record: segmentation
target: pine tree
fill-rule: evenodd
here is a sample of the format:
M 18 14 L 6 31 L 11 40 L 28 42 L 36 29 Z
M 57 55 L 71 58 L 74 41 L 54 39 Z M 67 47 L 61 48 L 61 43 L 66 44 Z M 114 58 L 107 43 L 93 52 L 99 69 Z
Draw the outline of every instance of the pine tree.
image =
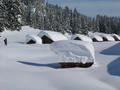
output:
M 1 19 L 2 21 L 0 25 L 2 26 L 1 29 L 4 30 L 4 28 L 12 30 L 20 30 L 21 26 L 21 16 L 22 14 L 20 1 L 18 0 L 2 0 L 0 4 L 0 12 L 2 12 Z

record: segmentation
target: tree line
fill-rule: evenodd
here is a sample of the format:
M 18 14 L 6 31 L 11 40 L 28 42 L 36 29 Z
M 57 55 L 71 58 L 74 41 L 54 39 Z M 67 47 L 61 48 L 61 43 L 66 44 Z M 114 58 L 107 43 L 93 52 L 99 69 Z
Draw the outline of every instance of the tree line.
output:
M 72 34 L 76 33 L 87 34 L 89 30 L 90 31 L 94 32 L 113 33 L 120 34 L 120 17 L 116 17 L 104 15 L 98 15 L 95 17 L 91 17 L 84 15 L 77 11 L 77 9 L 71 10 L 68 6 L 64 7 L 58 6 L 59 5 L 54 5 L 49 3 L 45 3 L 45 1 L 43 0 L 1 0 L 0 3 L 0 31 L 3 31 L 4 29 L 4 28 L 12 30 L 16 30 L 14 29 L 20 30 L 20 26 L 27 25 L 31 26 L 32 27 L 44 30 L 50 30 L 65 33 L 72 33 Z

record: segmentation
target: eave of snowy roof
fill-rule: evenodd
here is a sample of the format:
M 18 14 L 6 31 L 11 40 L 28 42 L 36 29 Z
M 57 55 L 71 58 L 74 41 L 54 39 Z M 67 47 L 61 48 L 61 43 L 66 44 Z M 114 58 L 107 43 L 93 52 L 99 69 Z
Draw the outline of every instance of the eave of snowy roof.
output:
M 62 34 L 58 32 L 50 31 L 41 31 L 38 35 L 39 37 L 43 37 L 44 35 L 50 38 L 51 40 L 56 41 L 64 40 L 68 40 L 67 37 L 66 37 Z
M 72 36 L 71 39 L 73 40 L 78 37 L 83 41 L 92 42 L 92 39 L 89 37 L 84 35 L 78 34 L 76 34 Z

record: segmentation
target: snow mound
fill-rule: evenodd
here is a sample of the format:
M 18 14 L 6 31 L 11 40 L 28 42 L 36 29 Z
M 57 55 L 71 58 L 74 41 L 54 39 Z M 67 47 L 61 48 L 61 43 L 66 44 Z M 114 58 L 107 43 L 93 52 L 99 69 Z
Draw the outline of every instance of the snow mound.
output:
M 65 41 L 61 41 L 55 42 L 51 45 L 53 50 L 57 55 L 58 53 L 58 57 L 59 55 L 65 63 L 66 61 L 69 62 L 80 62 L 84 63 L 89 62 L 95 62 L 95 53 L 93 45 L 91 43 L 87 42 L 72 40 L 69 40 Z
M 54 41 L 67 40 L 68 40 L 67 37 L 66 37 L 62 34 L 58 32 L 50 31 L 41 31 L 38 35 L 41 39 L 43 36 L 47 36 L 49 38 Z
M 42 42 L 41 38 L 37 37 L 39 36 L 33 35 L 26 35 L 26 43 L 27 43 L 32 40 L 33 42 L 34 40 L 35 44 L 42 44 Z
M 79 34 L 76 34 L 72 36 L 71 39 L 72 40 L 79 40 L 83 41 L 92 42 L 92 39 L 87 36 Z

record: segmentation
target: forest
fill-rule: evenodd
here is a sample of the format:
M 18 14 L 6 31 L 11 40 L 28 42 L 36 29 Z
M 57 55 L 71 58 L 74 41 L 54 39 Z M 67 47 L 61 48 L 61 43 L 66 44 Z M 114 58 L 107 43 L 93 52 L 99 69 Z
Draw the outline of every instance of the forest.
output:
M 120 19 L 119 15 L 118 17 L 103 15 L 98 15 L 94 17 L 86 16 L 88 15 L 83 15 L 82 13 L 78 12 L 76 8 L 73 10 L 72 10 L 68 7 L 70 6 L 62 7 L 58 5 L 55 5 L 48 3 L 43 0 L 1 0 L 0 3 L 0 30 L 1 32 L 5 30 L 5 29 L 14 30 L 20 30 L 21 28 L 21 26 L 28 25 L 32 27 L 44 30 L 50 30 L 59 32 L 64 33 L 69 33 L 73 34 L 77 33 L 86 34 L 90 31 L 94 32 L 113 33 L 120 34 Z

